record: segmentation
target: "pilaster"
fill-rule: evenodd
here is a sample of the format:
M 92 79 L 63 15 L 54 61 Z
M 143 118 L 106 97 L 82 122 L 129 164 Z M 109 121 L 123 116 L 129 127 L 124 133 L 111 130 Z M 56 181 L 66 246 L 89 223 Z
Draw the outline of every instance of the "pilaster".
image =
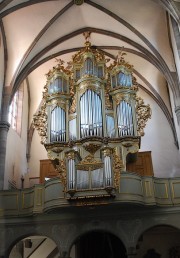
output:
M 9 130 L 10 124 L 8 122 L 4 121 L 0 121 L 0 190 L 3 190 L 4 180 L 5 164 L 6 152 L 7 136 Z

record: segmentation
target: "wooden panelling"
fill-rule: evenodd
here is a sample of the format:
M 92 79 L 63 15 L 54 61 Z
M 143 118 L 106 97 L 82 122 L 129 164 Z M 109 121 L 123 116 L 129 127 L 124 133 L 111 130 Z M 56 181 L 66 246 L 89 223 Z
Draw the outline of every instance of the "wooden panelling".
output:
M 126 170 L 130 172 L 134 172 L 142 176 L 154 176 L 152 163 L 151 152 L 149 151 L 146 152 L 140 152 L 137 154 L 137 158 L 136 161 L 127 163 Z M 45 179 L 45 177 L 50 178 L 57 177 L 58 175 L 50 160 L 46 159 L 47 160 L 40 160 L 40 183 L 44 183 Z
M 47 160 L 40 160 L 40 183 L 44 183 L 45 179 L 45 177 L 50 178 L 57 177 L 58 175 L 58 174 L 50 160 L 46 159 Z
M 136 161 L 132 162 L 129 162 L 126 167 L 126 170 L 130 172 L 134 172 L 138 174 L 138 175 L 145 176 L 152 176 L 154 175 L 153 170 L 151 154 L 151 151 L 146 151 L 148 152 L 139 152 L 137 153 L 137 157 Z

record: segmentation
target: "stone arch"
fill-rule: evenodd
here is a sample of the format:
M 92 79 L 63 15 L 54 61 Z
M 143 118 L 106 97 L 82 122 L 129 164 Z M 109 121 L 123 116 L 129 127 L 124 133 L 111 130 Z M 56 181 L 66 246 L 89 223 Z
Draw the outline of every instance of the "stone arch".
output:
M 152 257 L 148 255 L 155 255 L 153 257 L 168 257 L 170 250 L 177 247 L 180 253 L 180 245 L 179 241 L 180 235 L 180 230 L 179 228 L 174 226 L 175 225 L 169 225 L 168 223 L 164 224 L 157 224 L 153 226 L 146 228 L 146 230 L 142 232 L 139 236 L 137 240 L 136 250 L 138 258 L 139 257 L 145 257 L 143 256 Z
M 59 253 L 59 251 L 58 246 L 56 242 L 51 236 L 47 235 L 40 234 L 36 233 L 33 234 L 29 233 L 31 234 L 26 234 L 19 236 L 11 242 L 6 251 L 6 256 L 8 257 L 12 257 L 10 256 L 13 251 L 13 249 L 17 244 L 21 243 L 22 245 L 23 250 L 27 249 L 28 248 L 37 250 L 38 247 L 39 249 L 42 244 L 44 249 L 45 249 L 46 245 L 49 244 L 53 250 L 52 251 L 54 250 Z M 28 245 L 29 243 L 29 247 Z M 49 251 L 51 251 L 50 249 Z M 27 241 L 28 240 L 30 241 Z
M 107 255 L 110 250 L 107 248 L 110 248 L 112 252 L 116 253 L 117 256 L 117 251 L 118 252 L 123 252 L 122 257 L 128 257 L 126 256 L 127 252 L 127 249 L 125 245 L 119 236 L 114 232 L 113 233 L 108 230 L 97 229 L 95 230 L 89 230 L 85 232 L 84 232 L 75 238 L 73 243 L 71 243 L 71 246 L 69 250 L 69 254 L 71 257 L 72 250 L 75 245 L 77 248 L 77 250 L 82 248 L 82 246 L 86 246 L 87 243 L 91 245 L 91 251 L 94 252 L 94 251 L 98 252 L 98 246 L 101 246 L 102 243 L 104 243 L 104 247 L 106 251 Z M 95 243 L 95 247 L 93 251 L 93 246 Z M 82 252 L 83 254 L 83 250 L 79 251 Z M 117 257 L 115 256 L 113 256 L 113 257 Z M 98 239 L 98 244 L 97 242 Z M 107 246 L 110 245 L 109 247 Z M 97 243 L 97 247 L 96 245 Z
M 89 221 L 91 222 L 75 225 L 78 226 L 78 232 L 76 229 L 73 234 L 69 237 L 67 246 L 66 247 L 69 253 L 71 249 L 73 244 L 77 241 L 78 238 L 91 232 L 106 232 L 110 234 L 114 235 L 118 238 L 119 238 L 121 242 L 122 242 L 126 249 L 129 247 L 129 244 L 127 235 L 124 229 L 119 222 L 115 220 L 110 222 L 101 220 L 101 221 L 97 220 L 93 221 Z

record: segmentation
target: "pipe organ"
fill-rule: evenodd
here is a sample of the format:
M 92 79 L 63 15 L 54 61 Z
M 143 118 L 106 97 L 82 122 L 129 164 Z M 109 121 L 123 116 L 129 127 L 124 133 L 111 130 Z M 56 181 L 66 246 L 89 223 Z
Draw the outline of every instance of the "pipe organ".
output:
M 59 173 L 60 179 L 63 184 L 68 199 L 89 198 L 93 196 L 109 197 L 114 196 L 120 185 L 120 172 L 126 169 L 126 156 L 130 153 L 134 153 L 138 152 L 140 145 L 140 138 L 144 133 L 144 127 L 148 118 L 152 115 L 149 105 L 144 105 L 144 101 L 138 101 L 137 93 L 138 89 L 138 84 L 133 74 L 133 66 L 126 62 L 124 58 L 124 53 L 119 54 L 112 64 L 107 67 L 107 60 L 103 52 L 91 47 L 91 44 L 87 39 L 83 48 L 73 56 L 68 69 L 64 67 L 64 62 L 58 59 L 58 65 L 48 72 L 41 108 L 34 116 L 34 125 L 37 129 L 41 137 L 41 141 L 44 145 L 47 151 L 49 159 L 51 159 L 56 169 Z M 144 120 L 144 123 L 139 122 L 138 119 Z

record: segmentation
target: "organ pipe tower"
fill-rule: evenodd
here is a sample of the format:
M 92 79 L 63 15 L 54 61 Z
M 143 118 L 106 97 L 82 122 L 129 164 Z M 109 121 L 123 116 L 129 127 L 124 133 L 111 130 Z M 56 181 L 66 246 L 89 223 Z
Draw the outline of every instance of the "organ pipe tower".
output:
M 151 117 L 151 110 L 149 105 L 145 105 L 143 100 L 137 96 L 138 84 L 133 74 L 133 66 L 126 62 L 124 57 L 125 53 L 121 52 L 112 64 L 107 67 L 107 60 L 103 52 L 98 50 L 92 46 L 88 39 L 86 39 L 85 46 L 71 58 L 73 59 L 68 63 L 68 69 L 64 67 L 64 62 L 58 59 L 58 64 L 49 71 L 47 75 L 47 82 L 44 88 L 42 104 L 39 110 L 34 116 L 34 125 L 41 137 L 41 142 L 45 147 L 50 158 L 59 174 L 67 199 L 74 200 L 92 198 L 101 198 L 114 197 L 120 186 L 120 175 L 121 171 L 126 170 L 126 158 L 129 153 L 137 153 L 140 147 L 140 139 L 144 134 L 144 128 L 149 117 Z

